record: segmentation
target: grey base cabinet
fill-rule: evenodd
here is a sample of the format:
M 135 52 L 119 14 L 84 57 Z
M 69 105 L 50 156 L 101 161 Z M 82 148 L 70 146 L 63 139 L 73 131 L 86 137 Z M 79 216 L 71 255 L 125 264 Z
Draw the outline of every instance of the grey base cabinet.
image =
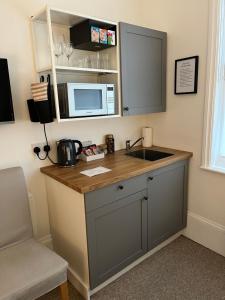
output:
M 170 165 L 107 187 L 85 194 L 85 203 L 88 249 L 90 288 L 94 288 L 118 272 L 172 235 L 176 233 L 186 226 L 187 210 L 187 181 L 188 161 L 180 161 Z
M 89 261 L 90 285 L 92 289 L 116 273 L 147 252 L 147 200 L 146 190 L 144 190 L 111 203 L 87 214 L 87 225 L 88 241 Z
M 121 82 L 122 109 L 124 116 L 133 115 L 145 114 L 157 112 L 162 112 L 166 110 L 166 63 L 167 33 L 125 23 L 120 23 L 120 40 Z
M 188 168 L 187 162 L 181 162 L 156 170 L 148 174 L 148 250 L 150 250 L 168 238 L 182 229 L 186 226 L 187 218 L 187 166 Z

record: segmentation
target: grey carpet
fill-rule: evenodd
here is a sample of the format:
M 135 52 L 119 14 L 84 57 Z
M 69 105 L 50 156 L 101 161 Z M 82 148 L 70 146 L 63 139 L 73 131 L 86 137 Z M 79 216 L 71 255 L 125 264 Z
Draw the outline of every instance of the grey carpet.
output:
M 184 237 L 179 238 L 137 266 L 90 298 L 93 300 L 184 300 L 225 300 L 225 258 L 198 244 Z M 40 298 L 39 300 L 59 300 L 58 290 L 56 290 Z M 70 300 L 82 300 L 81 297 L 70 284 Z

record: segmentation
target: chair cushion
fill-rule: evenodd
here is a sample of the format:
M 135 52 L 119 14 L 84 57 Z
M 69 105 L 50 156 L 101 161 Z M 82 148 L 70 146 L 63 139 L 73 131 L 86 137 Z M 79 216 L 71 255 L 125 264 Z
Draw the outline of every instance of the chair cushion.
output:
M 0 249 L 9 245 L 15 243 L 28 239 L 32 237 L 32 226 L 29 208 L 29 204 L 23 171 L 21 167 L 16 167 L 0 170 Z
M 29 239 L 16 245 L 0 250 L 0 300 L 31 300 L 39 297 L 66 281 L 67 277 L 67 269 L 68 265 L 66 261 L 59 256 L 57 254 L 33 239 Z

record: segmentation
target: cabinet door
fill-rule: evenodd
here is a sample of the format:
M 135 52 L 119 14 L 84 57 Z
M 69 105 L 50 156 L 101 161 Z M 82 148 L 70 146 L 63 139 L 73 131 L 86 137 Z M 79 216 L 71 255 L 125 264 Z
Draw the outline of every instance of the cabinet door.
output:
M 166 37 L 166 33 L 124 23 L 120 23 L 120 40 L 121 62 L 121 82 L 122 104 L 123 115 L 134 115 L 165 111 L 166 105 Z
M 163 168 L 148 174 L 148 244 L 148 249 L 150 250 L 186 226 L 187 212 L 187 162 L 180 162 Z
M 90 283 L 91 289 L 103 282 L 114 274 L 121 270 L 142 255 L 147 251 L 147 202 L 146 197 L 147 191 L 144 190 L 97 209 L 87 214 L 87 229 L 88 243 L 89 261 Z

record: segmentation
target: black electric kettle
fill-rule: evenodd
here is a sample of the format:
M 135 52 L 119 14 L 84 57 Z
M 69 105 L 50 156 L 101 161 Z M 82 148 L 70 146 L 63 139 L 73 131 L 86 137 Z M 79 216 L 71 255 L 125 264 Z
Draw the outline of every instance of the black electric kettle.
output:
M 62 166 L 68 167 L 73 166 L 76 164 L 77 160 L 77 155 L 79 155 L 82 151 L 82 144 L 80 141 L 76 140 L 67 139 L 63 139 L 57 142 L 57 150 L 58 164 Z M 77 150 L 76 149 L 75 144 L 78 144 L 79 146 Z

